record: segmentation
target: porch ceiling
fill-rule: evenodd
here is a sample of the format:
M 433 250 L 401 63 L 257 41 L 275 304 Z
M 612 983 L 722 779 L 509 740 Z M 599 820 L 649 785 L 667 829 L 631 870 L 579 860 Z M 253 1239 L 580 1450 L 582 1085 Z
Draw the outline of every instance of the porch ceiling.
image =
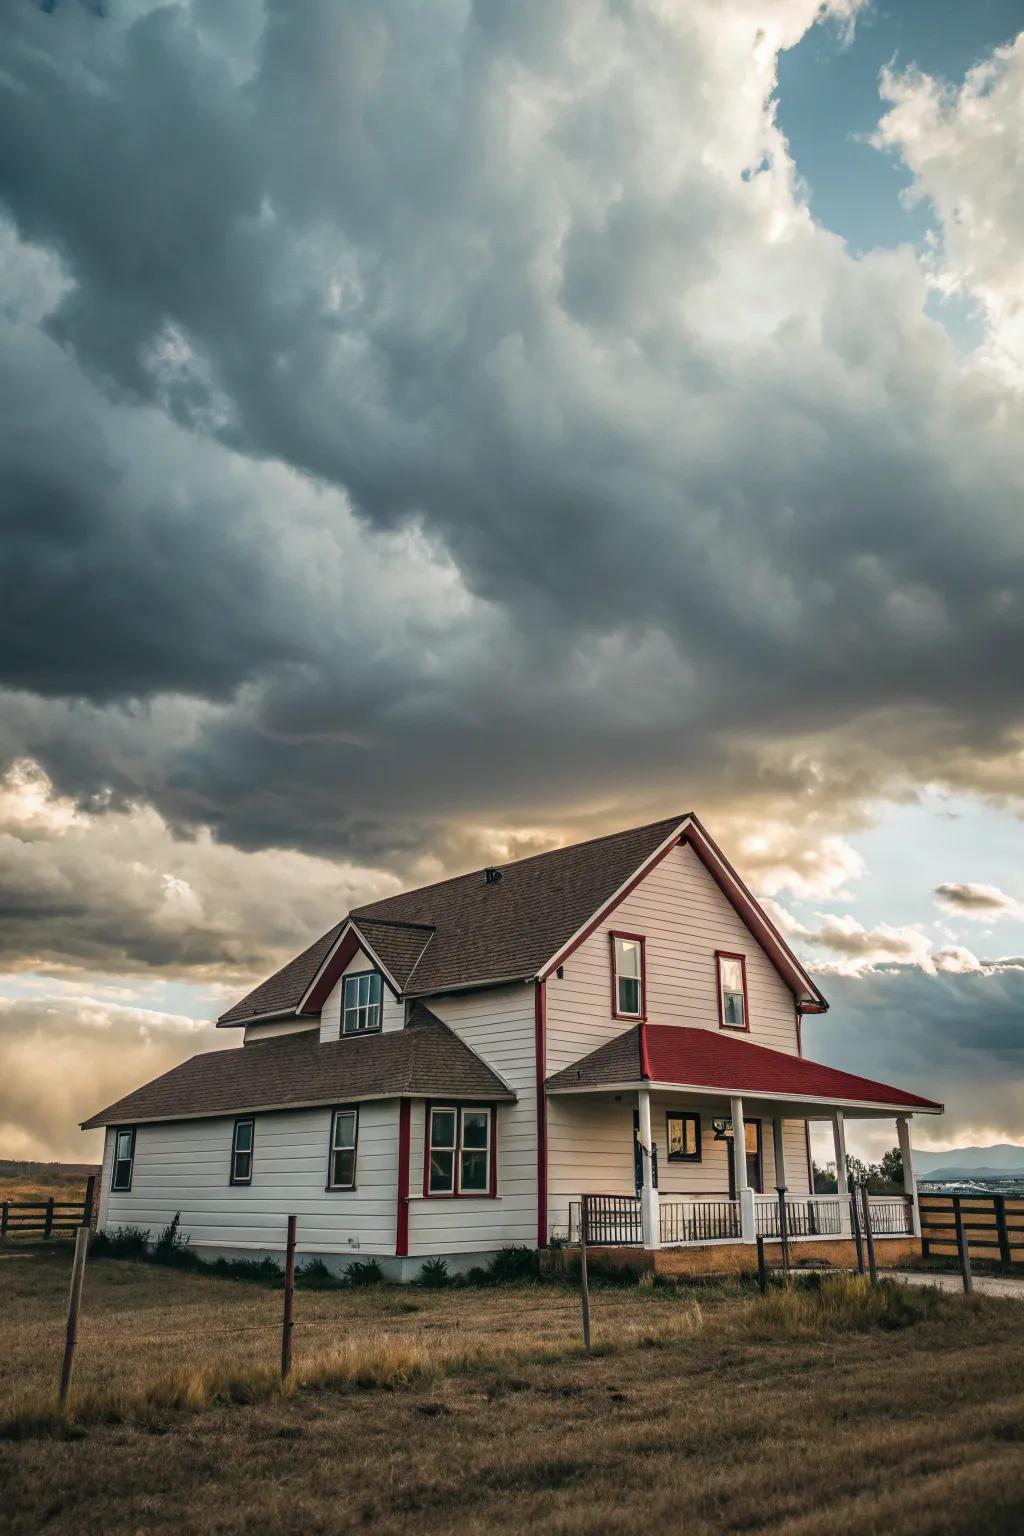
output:
M 911 1092 L 708 1029 L 680 1026 L 639 1024 L 546 1080 L 548 1094 L 581 1094 L 632 1091 L 645 1088 L 667 1096 L 685 1094 L 687 1098 L 721 1102 L 732 1096 L 742 1097 L 748 1113 L 778 1114 L 782 1108 L 792 1118 L 820 1118 L 836 1107 L 851 1117 L 871 1118 L 901 1114 L 942 1113 L 943 1105 Z

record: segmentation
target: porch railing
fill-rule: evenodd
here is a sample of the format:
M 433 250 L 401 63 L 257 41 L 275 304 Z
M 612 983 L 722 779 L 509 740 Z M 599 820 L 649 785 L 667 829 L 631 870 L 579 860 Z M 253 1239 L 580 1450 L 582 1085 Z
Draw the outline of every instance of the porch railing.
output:
M 622 1246 L 643 1245 L 643 1236 L 641 1200 L 636 1196 L 600 1194 L 588 1195 L 588 1220 L 587 1243 L 592 1246 Z M 582 1215 L 582 1199 L 569 1202 L 569 1243 L 578 1243 L 580 1239 Z
M 727 1199 L 663 1200 L 660 1204 L 660 1239 L 663 1244 L 695 1243 L 722 1240 L 738 1241 L 741 1236 L 741 1222 L 739 1201 Z
M 872 1234 L 876 1236 L 913 1236 L 913 1222 L 911 1202 L 907 1196 L 868 1196 Z
M 850 1196 L 794 1196 L 786 1195 L 786 1220 L 788 1236 L 794 1238 L 848 1235 L 851 1231 Z M 755 1219 L 757 1236 L 780 1239 L 782 1222 L 777 1195 L 755 1195 Z

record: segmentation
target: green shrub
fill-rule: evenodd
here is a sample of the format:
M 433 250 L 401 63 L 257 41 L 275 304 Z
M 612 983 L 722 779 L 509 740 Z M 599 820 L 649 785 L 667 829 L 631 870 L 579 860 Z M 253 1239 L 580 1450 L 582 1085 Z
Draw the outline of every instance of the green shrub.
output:
M 162 1230 L 153 1246 L 151 1257 L 153 1262 L 174 1267 L 193 1269 L 201 1266 L 202 1262 L 189 1248 L 189 1238 L 182 1236 L 180 1232 L 180 1210 L 174 1216 L 168 1226 Z
M 212 1265 L 206 1267 L 219 1276 L 263 1285 L 280 1286 L 283 1282 L 283 1273 L 279 1265 L 272 1259 L 268 1257 L 259 1260 L 239 1259 L 228 1260 L 222 1257 L 215 1260 Z
M 492 1280 L 497 1283 L 521 1283 L 525 1281 L 536 1281 L 539 1277 L 539 1252 L 524 1245 L 514 1245 L 501 1249 L 495 1254 L 488 1267 Z
M 480 1266 L 475 1266 L 456 1276 L 453 1281 L 456 1285 L 473 1287 L 490 1286 L 495 1283 L 493 1275 L 488 1270 Z
M 452 1278 L 449 1272 L 447 1264 L 443 1259 L 436 1257 L 423 1262 L 415 1283 L 429 1289 L 445 1289 L 452 1283 Z
M 91 1251 L 94 1256 L 121 1259 L 136 1259 L 148 1257 L 150 1237 L 148 1229 L 132 1225 L 125 1225 L 108 1232 L 97 1233 L 92 1239 Z
M 353 1261 L 346 1269 L 344 1278 L 347 1283 L 354 1286 L 366 1286 L 381 1283 L 384 1277 L 380 1265 L 376 1259 Z
M 296 1284 L 303 1289 L 318 1290 L 336 1290 L 344 1287 L 344 1279 L 330 1270 L 322 1259 L 309 1259 L 296 1269 Z

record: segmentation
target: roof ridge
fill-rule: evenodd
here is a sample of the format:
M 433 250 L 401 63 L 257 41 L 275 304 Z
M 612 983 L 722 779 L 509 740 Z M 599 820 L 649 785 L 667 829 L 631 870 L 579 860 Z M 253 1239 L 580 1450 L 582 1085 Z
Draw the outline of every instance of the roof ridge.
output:
M 680 814 L 656 819 L 650 822 L 562 845 L 491 866 L 473 866 L 459 873 L 435 882 L 401 891 L 365 904 L 362 908 L 353 908 L 349 915 L 354 919 L 385 903 L 443 888 L 481 873 L 484 868 L 492 867 L 507 871 L 519 868 L 543 859 L 646 832 L 656 827 L 677 825 L 692 817 L 694 813 L 688 811 Z M 377 918 L 381 923 L 387 919 Z
M 432 933 L 436 930 L 436 924 L 422 922 L 410 920 L 394 919 L 370 916 L 358 916 L 359 909 L 353 909 L 343 921 L 350 921 L 375 924 L 380 926 L 399 927 L 428 930 Z M 380 898 L 384 901 L 392 898 Z M 403 892 L 397 894 L 408 894 Z

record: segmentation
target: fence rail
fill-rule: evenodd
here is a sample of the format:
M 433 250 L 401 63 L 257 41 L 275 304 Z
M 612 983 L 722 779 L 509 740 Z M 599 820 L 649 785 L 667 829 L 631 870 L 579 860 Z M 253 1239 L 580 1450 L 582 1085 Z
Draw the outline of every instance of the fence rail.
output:
M 957 1225 L 959 1220 L 968 1252 L 980 1258 L 997 1259 L 1003 1269 L 1024 1263 L 1024 1198 L 982 1193 L 962 1195 L 921 1192 L 919 1200 L 923 1257 L 950 1257 L 957 1253 Z
M 91 1226 L 94 1218 L 94 1176 L 90 1176 L 84 1199 L 77 1201 L 63 1201 L 50 1198 L 38 1201 L 3 1201 L 0 1205 L 0 1239 L 21 1235 L 42 1235 L 45 1240 L 58 1233 L 71 1233 L 83 1226 Z

